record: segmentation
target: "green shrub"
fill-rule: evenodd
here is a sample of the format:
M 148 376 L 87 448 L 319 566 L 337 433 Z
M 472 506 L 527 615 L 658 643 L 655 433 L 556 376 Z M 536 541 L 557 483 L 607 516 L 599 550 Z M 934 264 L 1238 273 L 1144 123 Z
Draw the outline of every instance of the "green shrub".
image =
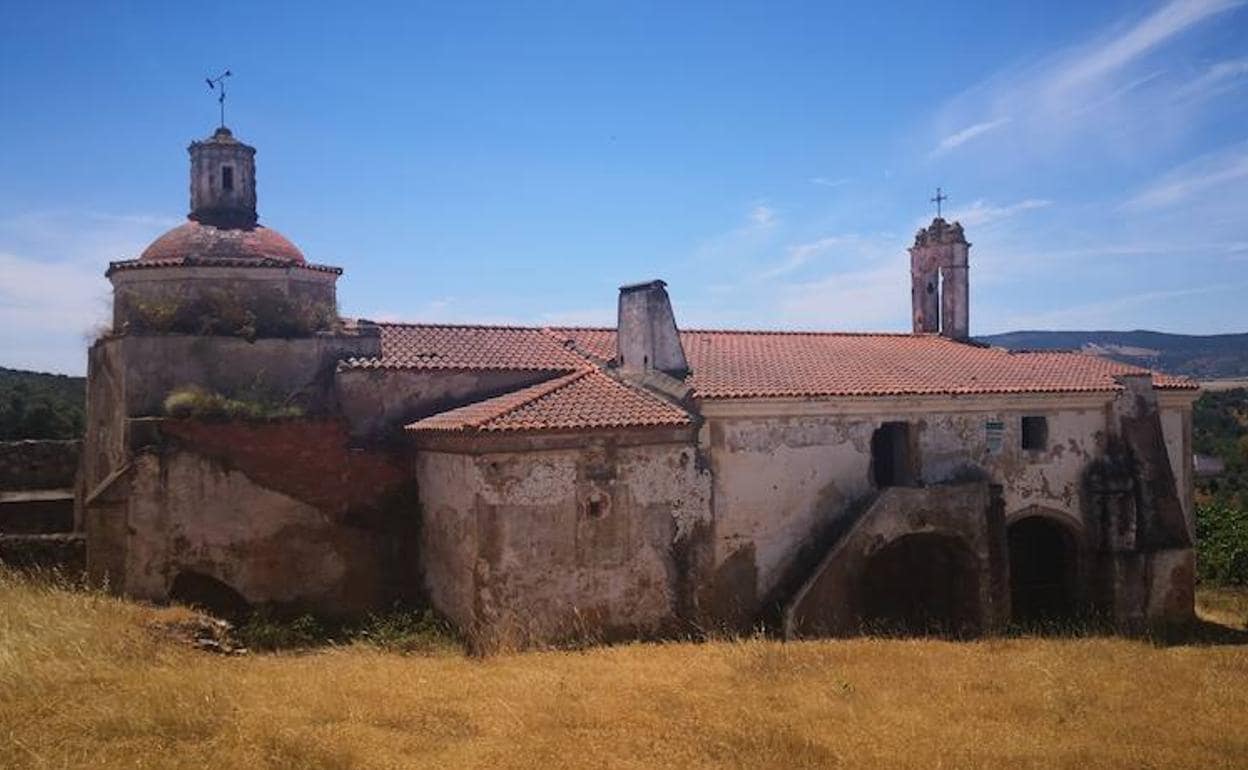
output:
M 163 404 L 164 414 L 170 417 L 182 419 L 198 419 L 208 421 L 249 420 L 266 420 L 296 418 L 304 415 L 304 411 L 298 406 L 278 403 L 268 400 L 246 400 L 234 399 L 194 386 L 175 389 L 167 396 Z
M 315 617 L 309 614 L 300 615 L 291 619 L 279 619 L 263 608 L 252 613 L 236 631 L 237 640 L 247 648 L 257 650 L 271 650 L 304 648 L 326 643 L 328 639 L 327 631 Z
M 451 625 L 429 609 L 421 611 L 396 609 L 385 613 L 369 615 L 361 626 L 350 631 L 349 638 L 387 650 L 401 652 L 419 652 L 457 646 L 458 643 Z
M 1212 501 L 1198 504 L 1196 508 L 1197 558 L 1198 578 L 1203 582 L 1231 585 L 1248 585 L 1248 508 L 1225 499 L 1216 499 Z

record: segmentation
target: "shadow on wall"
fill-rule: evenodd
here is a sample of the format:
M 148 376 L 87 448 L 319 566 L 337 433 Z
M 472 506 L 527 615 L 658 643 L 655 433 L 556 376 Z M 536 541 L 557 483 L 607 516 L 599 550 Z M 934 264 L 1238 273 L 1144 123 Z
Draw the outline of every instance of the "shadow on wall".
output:
M 872 555 L 864 568 L 861 580 L 862 626 L 870 632 L 951 634 L 957 636 L 973 635 L 980 632 L 979 567 L 975 556 L 959 537 L 929 532 L 902 536 Z

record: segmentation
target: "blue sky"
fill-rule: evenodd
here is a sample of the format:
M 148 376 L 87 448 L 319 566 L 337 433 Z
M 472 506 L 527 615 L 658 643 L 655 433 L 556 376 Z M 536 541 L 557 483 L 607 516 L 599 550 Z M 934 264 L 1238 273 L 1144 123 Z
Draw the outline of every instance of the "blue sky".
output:
M 261 221 L 294 239 L 310 260 L 345 267 L 339 296 L 344 313 L 378 319 L 543 324 L 611 324 L 618 284 L 664 277 L 682 326 L 905 330 L 908 323 L 908 246 L 938 184 L 949 192 L 948 212 L 965 223 L 971 248 L 972 331 L 978 334 L 1026 328 L 1147 328 L 1194 333 L 1246 331 L 1242 299 L 1248 295 L 1248 10 L 1241 0 L 1068 3 L 877 3 L 850 10 L 834 3 L 523 3 L 477 4 L 33 3 L 0 0 L 0 325 L 0 365 L 81 373 L 87 337 L 107 318 L 106 263 L 129 256 L 186 215 L 188 142 L 212 132 L 217 109 L 203 76 L 232 68 L 227 123 L 257 149 Z

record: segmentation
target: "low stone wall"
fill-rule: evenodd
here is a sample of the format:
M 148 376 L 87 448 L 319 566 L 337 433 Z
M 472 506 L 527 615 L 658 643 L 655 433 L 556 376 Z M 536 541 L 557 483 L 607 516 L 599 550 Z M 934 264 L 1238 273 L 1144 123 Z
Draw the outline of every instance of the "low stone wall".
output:
M 0 490 L 61 489 L 73 487 L 78 467 L 82 443 L 78 440 L 27 440 L 0 442 Z

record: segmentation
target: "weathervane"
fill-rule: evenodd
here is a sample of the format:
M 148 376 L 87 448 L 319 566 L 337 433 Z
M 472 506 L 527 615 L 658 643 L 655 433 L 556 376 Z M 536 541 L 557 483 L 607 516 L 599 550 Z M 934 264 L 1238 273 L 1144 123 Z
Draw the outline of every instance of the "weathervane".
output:
M 937 215 L 939 219 L 941 217 L 942 203 L 948 199 L 948 196 L 943 194 L 942 190 L 939 186 L 937 189 L 936 196 L 929 200 L 937 205 Z
M 220 124 L 223 129 L 225 127 L 224 114 L 224 105 L 226 97 L 225 79 L 232 76 L 232 72 L 228 69 L 215 78 L 206 78 L 206 82 L 210 90 L 220 90 L 218 100 L 220 107 Z

